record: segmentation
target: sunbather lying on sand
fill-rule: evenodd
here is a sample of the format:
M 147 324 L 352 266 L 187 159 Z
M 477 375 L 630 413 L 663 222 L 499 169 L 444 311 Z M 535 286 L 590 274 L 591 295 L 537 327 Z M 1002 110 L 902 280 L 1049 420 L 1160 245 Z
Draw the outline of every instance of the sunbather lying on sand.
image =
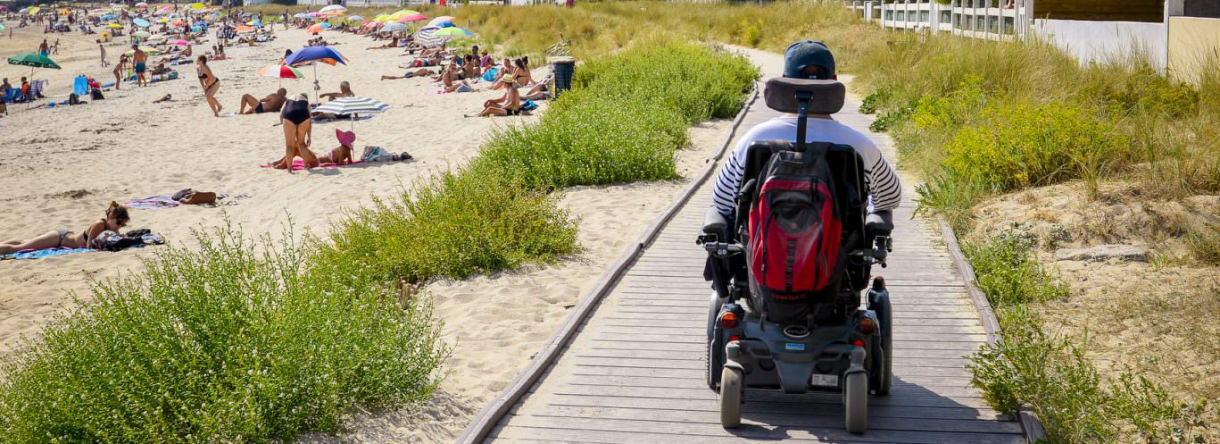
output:
M 391 80 L 409 78 L 428 76 L 435 76 L 436 72 L 426 69 L 422 68 L 414 71 L 408 70 L 404 75 L 400 76 L 394 76 L 382 75 L 380 80 Z
M 286 89 L 280 88 L 275 93 L 271 94 L 260 100 L 249 94 L 243 95 L 239 109 L 239 114 L 251 114 L 271 112 L 279 112 L 286 99 Z
M 0 242 L 0 254 L 10 254 L 25 250 L 39 250 L 53 248 L 95 248 L 91 241 L 96 239 L 103 231 L 110 230 L 116 232 L 127 224 L 129 220 L 127 208 L 120 205 L 116 202 L 111 202 L 103 219 L 93 223 L 80 233 L 76 234 L 66 228 L 47 232 L 39 236 L 28 239 L 14 239 Z

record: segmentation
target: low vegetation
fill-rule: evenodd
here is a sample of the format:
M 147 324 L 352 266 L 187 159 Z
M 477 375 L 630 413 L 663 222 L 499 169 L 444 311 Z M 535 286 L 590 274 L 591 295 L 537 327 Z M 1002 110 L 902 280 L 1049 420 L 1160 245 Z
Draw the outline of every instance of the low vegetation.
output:
M 1029 240 L 1009 232 L 983 242 L 965 245 L 964 252 L 976 271 L 976 282 L 996 309 L 1004 337 L 993 345 L 986 345 L 971 359 L 972 383 L 982 390 L 984 398 L 998 410 L 1012 414 L 1026 405 L 1042 419 L 1052 443 L 1113 442 L 1132 429 L 1151 440 L 1164 439 L 1187 443 L 1181 438 L 1193 436 L 1197 411 L 1172 399 L 1164 388 L 1128 370 L 1109 378 L 1104 378 L 1086 354 L 1088 338 L 1071 338 L 1047 331 L 1043 321 L 1029 306 L 1037 302 L 1067 298 L 1067 287 L 1055 283 L 1052 275 L 1036 262 Z
M 55 321 L 25 351 L 11 355 L 0 372 L 0 442 L 261 442 L 289 440 L 306 431 L 335 431 L 348 410 L 388 408 L 427 399 L 438 381 L 435 371 L 447 354 L 427 299 L 411 292 L 408 286 L 441 276 L 459 278 L 548 261 L 577 252 L 576 225 L 558 205 L 550 187 L 675 178 L 674 152 L 686 144 L 686 126 L 705 118 L 734 115 L 756 74 L 744 59 L 697 45 L 661 43 L 613 56 L 584 70 L 576 85 L 539 124 L 506 130 L 493 136 L 472 164 L 419 181 L 398 199 L 353 212 L 335 224 L 330 240 L 286 238 L 278 242 L 249 242 L 234 228 L 198 234 L 199 250 L 169 248 L 150 261 L 146 273 L 93 285 L 94 301 Z M 633 91 L 625 102 L 610 91 Z
M 93 285 L 94 301 L 52 323 L 28 352 L 11 355 L 5 364 L 5 380 L 0 385 L 0 434 L 5 442 L 266 442 L 272 439 L 289 439 L 304 430 L 336 430 L 341 414 L 355 406 L 370 408 L 398 405 L 428 398 L 436 383 L 433 371 L 447 354 L 426 300 L 420 299 L 401 305 L 385 298 L 381 282 L 338 282 L 310 277 L 319 268 L 338 273 L 340 264 L 314 263 L 315 243 L 292 240 L 249 242 L 229 228 L 196 235 L 201 246 L 195 251 L 172 247 L 161 251 L 142 274 Z

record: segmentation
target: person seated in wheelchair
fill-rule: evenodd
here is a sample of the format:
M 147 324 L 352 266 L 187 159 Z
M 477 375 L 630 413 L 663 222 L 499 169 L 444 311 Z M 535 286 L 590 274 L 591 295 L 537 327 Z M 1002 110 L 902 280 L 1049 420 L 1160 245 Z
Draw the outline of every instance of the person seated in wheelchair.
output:
M 871 192 L 870 213 L 890 211 L 899 205 L 901 197 L 901 185 L 899 179 L 878 148 L 868 136 L 833 119 L 830 114 L 811 113 L 806 120 L 808 126 L 806 138 L 808 142 L 826 142 L 850 146 L 858 153 L 864 164 L 865 179 Z M 713 205 L 727 220 L 733 216 L 737 196 L 746 164 L 748 148 L 757 142 L 776 140 L 796 142 L 797 120 L 796 114 L 788 114 L 762 123 L 752 128 L 742 137 L 729 158 L 719 172 L 713 195 Z M 785 52 L 784 78 L 832 80 L 836 79 L 834 58 L 828 47 L 820 41 L 805 40 L 792 43 Z
M 867 136 L 831 118 L 844 105 L 845 87 L 836 81 L 834 57 L 824 43 L 806 40 L 794 43 L 785 51 L 784 76 L 768 80 L 764 94 L 768 108 L 787 114 L 760 124 L 745 133 L 719 173 L 699 242 L 709 254 L 705 275 L 715 290 L 709 302 L 707 384 L 720 394 L 722 426 L 735 427 L 740 424 L 743 389 L 777 389 L 793 394 L 828 388 L 843 392 L 846 429 L 861 434 L 867 429 L 867 393 L 889 394 L 892 338 L 890 297 L 881 278 L 875 278 L 861 310 L 861 293 L 868 287 L 871 264 L 885 265 L 892 226 L 891 213 L 901 200 L 901 182 L 876 145 Z

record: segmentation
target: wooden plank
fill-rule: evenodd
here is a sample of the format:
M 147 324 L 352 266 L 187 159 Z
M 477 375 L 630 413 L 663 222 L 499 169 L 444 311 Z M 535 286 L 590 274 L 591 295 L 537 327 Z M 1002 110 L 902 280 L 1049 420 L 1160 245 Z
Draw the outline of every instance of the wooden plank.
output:
M 547 406 L 587 408 L 625 408 L 645 410 L 673 410 L 697 412 L 719 412 L 718 403 L 701 400 L 679 399 L 648 399 L 632 397 L 612 396 L 552 395 L 546 403 Z M 925 406 L 917 409 L 906 406 L 886 405 L 878 405 L 874 402 L 869 409 L 870 417 L 916 417 L 934 419 L 943 419 L 1001 421 L 1011 421 L 1011 419 L 995 411 L 985 408 L 974 408 L 962 406 Z M 814 415 L 829 410 L 835 410 L 841 403 L 834 400 L 826 400 L 822 402 L 795 402 L 749 403 L 747 409 L 752 412 L 763 413 L 781 413 Z
M 862 442 L 918 443 L 935 442 L 945 444 L 991 442 L 1019 442 L 1020 436 L 1009 434 L 959 433 L 949 432 L 925 432 L 905 430 L 870 430 L 868 434 L 858 435 L 851 434 L 839 427 L 818 429 L 812 432 L 803 428 L 765 427 L 747 418 L 743 426 L 733 430 L 727 430 L 720 427 L 684 422 L 644 421 L 597 418 L 542 418 L 517 415 L 512 417 L 510 429 L 514 427 L 527 427 L 534 431 L 563 429 L 577 431 L 584 435 L 592 432 L 637 433 L 668 436 L 720 437 L 735 439 L 796 439 Z
M 561 422 L 569 418 L 595 418 L 642 421 L 681 422 L 691 424 L 701 424 L 707 427 L 719 427 L 719 411 L 690 411 L 609 407 L 572 407 L 551 405 L 544 408 L 529 411 L 527 415 L 542 418 L 549 417 Z M 1013 422 L 979 421 L 972 419 L 951 419 L 927 418 L 920 416 L 886 416 L 870 410 L 869 432 L 888 430 L 899 430 L 933 432 L 937 431 L 958 432 L 1013 434 L 1022 432 L 1020 424 Z M 821 408 L 799 413 L 786 412 L 746 410 L 747 415 L 757 421 L 763 421 L 770 426 L 813 428 L 836 428 L 842 426 L 844 419 L 843 410 L 839 408 Z

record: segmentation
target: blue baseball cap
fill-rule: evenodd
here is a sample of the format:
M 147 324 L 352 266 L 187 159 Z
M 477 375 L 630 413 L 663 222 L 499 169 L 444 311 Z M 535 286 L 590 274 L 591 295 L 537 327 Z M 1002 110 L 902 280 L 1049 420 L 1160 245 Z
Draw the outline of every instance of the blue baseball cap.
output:
M 793 78 L 810 78 L 835 79 L 835 63 L 833 55 L 825 43 L 811 40 L 803 40 L 792 43 L 785 52 L 784 59 L 784 77 Z M 818 66 L 823 68 L 825 72 L 825 77 L 808 77 L 801 73 L 807 66 Z

